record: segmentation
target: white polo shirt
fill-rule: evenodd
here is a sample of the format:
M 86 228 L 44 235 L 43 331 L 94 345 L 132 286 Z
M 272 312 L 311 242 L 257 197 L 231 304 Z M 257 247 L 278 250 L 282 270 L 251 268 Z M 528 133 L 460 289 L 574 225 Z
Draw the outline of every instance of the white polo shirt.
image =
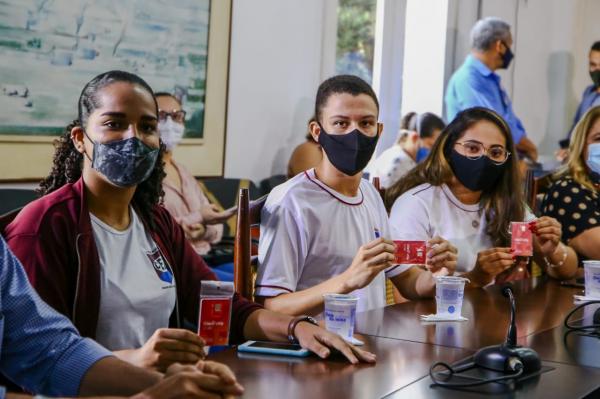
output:
M 390 238 L 387 214 L 380 196 L 371 183 L 361 178 L 358 194 L 354 197 L 345 196 L 331 189 L 315 177 L 315 171 L 311 169 L 274 188 L 269 195 L 261 214 L 259 250 L 259 265 L 256 283 L 256 295 L 270 297 L 307 289 L 343 272 L 350 266 L 360 246 L 373 240 L 378 236 Z M 380 274 L 367 286 L 352 293 L 360 297 L 356 310 L 361 311 L 385 306 L 385 276 L 393 277 L 409 269 L 409 264 L 393 267 Z
M 397 182 L 401 178 L 417 165 L 417 164 L 405 151 L 400 145 L 396 144 L 386 150 L 369 166 L 368 170 L 371 181 L 373 177 L 379 177 L 381 188 L 388 188 Z
M 428 184 L 422 184 L 406 192 L 396 199 L 390 213 L 390 227 L 393 240 L 428 240 L 436 236 L 444 238 L 458 249 L 457 272 L 470 272 L 475 266 L 478 252 L 494 247 L 492 241 L 486 232 L 486 225 L 485 214 L 479 204 L 470 205 L 464 204 L 457 199 L 447 185 L 435 186 Z M 526 212 L 525 220 L 529 221 L 535 218 L 530 212 Z

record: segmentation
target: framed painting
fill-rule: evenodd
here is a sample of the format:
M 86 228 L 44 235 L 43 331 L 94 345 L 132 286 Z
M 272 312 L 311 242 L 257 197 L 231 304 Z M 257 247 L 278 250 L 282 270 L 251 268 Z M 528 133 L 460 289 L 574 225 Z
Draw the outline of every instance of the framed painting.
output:
M 113 69 L 120 69 L 139 74 L 156 90 L 176 94 L 187 112 L 186 131 L 183 142 L 174 150 L 176 159 L 187 166 L 195 176 L 219 176 L 223 175 L 231 10 L 231 0 L 3 0 L 0 9 L 0 180 L 36 180 L 46 175 L 51 167 L 54 139 L 64 133 L 64 127 L 77 117 L 77 101 L 84 84 L 98 74 Z

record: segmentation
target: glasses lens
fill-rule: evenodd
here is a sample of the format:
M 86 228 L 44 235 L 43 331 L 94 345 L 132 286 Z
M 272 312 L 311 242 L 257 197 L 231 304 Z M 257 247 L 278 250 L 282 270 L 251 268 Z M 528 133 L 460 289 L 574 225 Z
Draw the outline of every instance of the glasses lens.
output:
M 174 121 L 182 123 L 183 121 L 184 123 L 186 113 L 184 110 L 180 110 L 180 111 L 173 112 L 172 116 Z
M 158 115 L 159 122 L 160 121 L 165 121 L 169 113 L 161 110 L 159 110 Z
M 463 148 L 465 152 L 465 156 L 474 159 L 480 158 L 483 154 L 484 153 L 484 149 L 482 145 L 480 143 L 467 141 L 467 142 L 462 143 Z
M 493 161 L 497 163 L 502 163 L 506 161 L 508 155 L 507 151 L 503 148 L 497 147 L 495 147 L 488 150 L 488 157 Z

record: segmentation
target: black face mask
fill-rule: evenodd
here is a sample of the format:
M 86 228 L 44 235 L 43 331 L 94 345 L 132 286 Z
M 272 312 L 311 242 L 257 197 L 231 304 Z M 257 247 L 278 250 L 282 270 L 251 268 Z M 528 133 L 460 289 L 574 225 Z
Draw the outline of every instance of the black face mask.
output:
M 503 42 L 502 42 L 506 48 L 506 52 L 503 54 L 502 55 L 503 64 L 501 68 L 506 69 L 508 68 L 511 62 L 514 57 L 514 55 L 510 48 Z
M 590 71 L 590 76 L 594 84 L 595 88 L 599 88 L 600 86 L 600 69 L 598 70 Z
M 485 155 L 478 159 L 471 159 L 462 155 L 453 149 L 450 155 L 449 163 L 454 174 L 461 183 L 468 189 L 472 191 L 484 191 L 491 187 L 495 184 L 502 173 L 506 163 L 498 165 L 493 162 Z
M 105 143 L 98 143 L 91 140 L 88 135 L 88 139 L 94 144 L 93 151 L 92 168 L 103 174 L 109 181 L 118 186 L 123 187 L 128 187 L 138 185 L 149 177 L 153 170 L 159 153 L 159 149 L 152 149 L 136 137 Z
M 319 123 L 321 132 L 319 136 L 319 143 L 324 150 L 329 160 L 338 170 L 347 175 L 351 176 L 355 175 L 364 169 L 370 160 L 375 149 L 378 139 L 378 135 L 371 137 L 367 136 L 356 129 L 347 134 L 333 135 L 327 133 Z

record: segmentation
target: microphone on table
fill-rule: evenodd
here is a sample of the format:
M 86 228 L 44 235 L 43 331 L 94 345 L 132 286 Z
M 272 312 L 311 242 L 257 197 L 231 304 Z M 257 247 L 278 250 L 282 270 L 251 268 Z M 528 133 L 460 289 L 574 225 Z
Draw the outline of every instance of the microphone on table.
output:
M 477 351 L 473 356 L 473 361 L 459 365 L 450 365 L 444 362 L 437 362 L 430 367 L 429 375 L 435 385 L 453 388 L 462 388 L 478 386 L 494 382 L 513 380 L 527 374 L 538 372 L 542 368 L 540 357 L 533 349 L 517 346 L 517 330 L 515 317 L 516 311 L 515 300 L 511 285 L 508 284 L 502 287 L 502 294 L 509 299 L 511 310 L 510 322 L 505 341 L 503 344 L 485 347 Z M 436 367 L 442 367 L 447 370 L 446 378 L 474 367 L 478 367 L 503 373 L 501 376 L 489 378 L 470 378 L 476 381 L 457 383 L 440 379 L 435 371 Z
M 510 300 L 511 314 L 510 322 L 505 342 L 502 344 L 485 347 L 477 351 L 474 357 L 474 361 L 475 365 L 488 369 L 496 371 L 514 373 L 521 369 L 523 370 L 523 374 L 539 371 L 541 368 L 541 361 L 537 352 L 529 348 L 521 347 L 517 345 L 517 330 L 515 317 L 516 311 L 516 307 L 515 300 L 511 285 L 508 284 L 502 287 L 502 294 Z

